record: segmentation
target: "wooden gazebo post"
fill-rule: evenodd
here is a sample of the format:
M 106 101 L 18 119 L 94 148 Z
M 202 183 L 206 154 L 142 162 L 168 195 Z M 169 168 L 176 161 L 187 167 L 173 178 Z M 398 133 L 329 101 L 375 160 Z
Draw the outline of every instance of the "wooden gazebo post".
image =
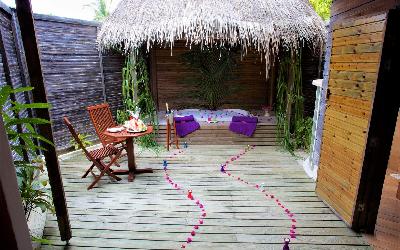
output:
M 30 85 L 35 88 L 32 92 L 34 102 L 47 102 L 46 92 L 42 72 L 40 56 L 36 38 L 33 15 L 30 0 L 16 0 L 16 11 L 20 27 L 20 30 L 24 48 L 28 71 L 30 79 Z M 68 241 L 71 237 L 71 230 L 65 196 L 56 149 L 48 144 L 42 143 L 42 147 L 47 148 L 43 153 L 45 157 L 52 194 L 54 204 L 61 237 L 61 240 Z M 53 132 L 50 124 L 46 124 L 38 126 L 39 134 L 54 142 Z M 50 120 L 50 115 L 48 109 L 38 109 L 36 112 L 36 116 L 43 119 Z

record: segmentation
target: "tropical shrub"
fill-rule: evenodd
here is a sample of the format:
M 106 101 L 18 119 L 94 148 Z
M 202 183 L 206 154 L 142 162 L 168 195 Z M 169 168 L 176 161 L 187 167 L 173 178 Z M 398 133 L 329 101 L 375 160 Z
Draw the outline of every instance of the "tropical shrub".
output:
M 87 5 L 92 8 L 94 12 L 95 15 L 94 18 L 95 21 L 104 21 L 106 17 L 108 17 L 110 14 L 110 6 L 112 2 L 112 0 L 96 0 L 91 3 L 91 4 Z
M 276 116 L 277 120 L 278 141 L 281 146 L 293 154 L 295 150 L 300 149 L 308 150 L 310 146 L 311 142 L 312 127 L 313 123 L 312 119 L 304 116 L 304 99 L 302 91 L 302 77 L 301 56 L 301 52 L 293 54 L 286 52 L 281 57 L 277 82 Z
M 145 123 L 153 125 L 155 132 L 148 135 L 137 138 L 136 141 L 142 148 L 150 149 L 157 153 L 160 151 L 160 147 L 156 140 L 156 136 L 158 129 L 158 119 L 156 106 L 151 93 L 149 85 L 149 75 L 144 53 L 139 51 L 136 51 L 126 57 L 125 65 L 122 71 L 122 97 L 123 109 L 117 111 L 117 122 L 120 124 L 129 119 L 129 115 L 128 111 L 134 111 L 132 112 L 140 111 L 140 117 Z
M 314 8 L 316 12 L 320 15 L 323 20 L 328 20 L 330 17 L 330 9 L 332 4 L 332 0 L 309 0 L 311 4 Z
M 16 115 L 28 109 L 47 109 L 51 106 L 46 103 L 33 103 L 29 104 L 21 103 L 12 100 L 11 96 L 18 93 L 32 91 L 34 88 L 28 87 L 13 89 L 9 86 L 0 87 L 0 111 L 4 121 L 5 128 L 10 144 L 11 149 L 15 155 L 14 164 L 16 168 L 18 185 L 26 217 L 28 221 L 32 211 L 36 208 L 40 208 L 43 212 L 47 210 L 54 212 L 49 191 L 46 187 L 48 181 L 42 177 L 45 172 L 45 164 L 38 152 L 46 149 L 38 145 L 37 140 L 54 146 L 52 142 L 37 133 L 34 127 L 36 125 L 51 123 L 47 120 L 38 118 L 20 118 Z M 23 131 L 16 129 L 16 126 L 20 126 Z
M 85 134 L 78 134 L 78 136 L 80 140 L 85 148 L 92 145 L 94 144 L 87 138 L 91 135 Z M 70 140 L 70 145 L 76 150 L 80 149 L 82 147 L 73 139 Z

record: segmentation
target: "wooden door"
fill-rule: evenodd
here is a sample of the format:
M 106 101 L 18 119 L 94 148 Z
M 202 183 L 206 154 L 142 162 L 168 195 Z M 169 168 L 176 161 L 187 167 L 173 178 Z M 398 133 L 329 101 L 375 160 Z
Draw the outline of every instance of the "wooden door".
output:
M 393 69 L 388 68 L 384 61 L 394 57 L 395 53 L 391 40 L 394 36 L 388 36 L 386 31 L 389 18 L 387 14 L 361 18 L 339 22 L 333 27 L 332 42 L 326 111 L 325 115 L 316 192 L 347 224 L 357 230 L 372 231 L 375 224 L 373 212 L 379 207 L 380 194 L 390 150 L 391 138 L 394 130 L 398 108 L 398 101 L 392 100 L 393 94 L 398 88 L 388 76 L 393 73 Z M 385 134 L 379 134 L 378 128 L 382 128 L 385 123 Z

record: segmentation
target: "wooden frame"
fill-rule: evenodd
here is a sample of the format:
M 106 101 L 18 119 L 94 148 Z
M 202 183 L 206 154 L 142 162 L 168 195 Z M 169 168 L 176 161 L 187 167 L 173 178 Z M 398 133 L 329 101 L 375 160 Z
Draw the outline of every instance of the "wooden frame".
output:
M 16 11 L 18 18 L 26 59 L 31 85 L 34 89 L 32 92 L 34 102 L 42 102 L 47 103 L 47 99 L 41 65 L 40 55 L 37 43 L 33 15 L 30 0 L 16 0 Z M 45 157 L 52 194 L 57 217 L 58 225 L 60 231 L 61 239 L 68 242 L 68 241 L 72 236 L 68 212 L 59 163 L 55 147 L 54 147 L 45 143 L 40 145 L 46 149 L 43 153 Z M 53 132 L 50 124 L 43 124 L 38 127 L 39 134 L 45 137 L 52 142 L 54 142 Z M 43 119 L 50 120 L 49 110 L 45 109 L 38 109 L 36 112 L 36 116 Z
M 0 115 L 0 158 L 2 162 L 0 166 L 0 220 L 2 225 L 1 228 L 0 239 L 2 248 L 7 249 L 32 249 L 28 226 L 27 225 L 18 188 L 17 179 L 14 165 L 13 164 L 12 156 L 5 130 L 1 113 Z
M 387 167 L 400 104 L 400 100 L 398 96 L 400 92 L 400 88 L 398 83 L 400 67 L 400 34 L 398 31 L 398 25 L 400 22 L 400 10 L 389 10 L 386 26 L 386 31 L 384 40 L 378 77 L 368 135 L 359 188 L 357 198 L 352 227 L 356 230 L 373 233 L 374 231 Z

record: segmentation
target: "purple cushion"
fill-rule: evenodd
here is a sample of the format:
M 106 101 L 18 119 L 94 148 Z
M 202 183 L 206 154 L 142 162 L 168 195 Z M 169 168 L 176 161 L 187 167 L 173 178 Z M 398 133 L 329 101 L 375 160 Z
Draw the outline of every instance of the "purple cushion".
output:
M 200 128 L 200 124 L 196 121 L 194 119 L 193 115 L 188 115 L 190 116 L 178 117 L 174 117 L 176 129 L 176 131 L 179 137 L 184 137 L 189 134 L 199 129 Z
M 258 118 L 257 117 L 243 116 L 233 116 L 232 118 L 232 122 L 241 122 L 252 123 L 256 123 L 258 122 Z
M 254 133 L 256 129 L 257 125 L 258 119 L 257 117 L 241 116 L 235 116 L 233 117 L 232 118 L 232 122 L 230 123 L 229 130 L 235 133 L 246 135 L 246 136 L 251 137 Z
M 189 116 L 178 117 L 174 117 L 175 122 L 183 122 L 181 121 L 185 122 L 194 121 L 194 119 L 193 115 L 189 115 Z

